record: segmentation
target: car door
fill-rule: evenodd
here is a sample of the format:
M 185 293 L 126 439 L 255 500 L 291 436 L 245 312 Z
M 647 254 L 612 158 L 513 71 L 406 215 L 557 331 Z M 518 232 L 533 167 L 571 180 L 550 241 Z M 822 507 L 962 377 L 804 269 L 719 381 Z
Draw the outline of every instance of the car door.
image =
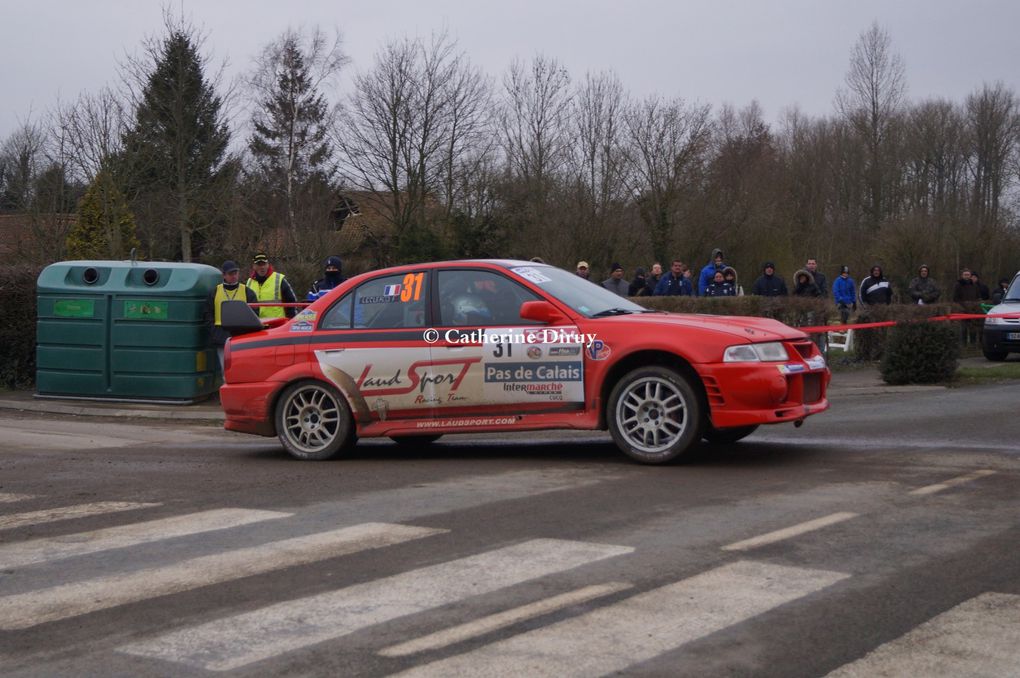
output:
M 485 269 L 451 268 L 438 271 L 436 340 L 432 345 L 432 363 L 467 367 L 463 379 L 437 402 L 437 417 L 458 414 L 521 414 L 580 409 L 584 401 L 582 344 L 575 325 L 549 327 L 520 317 L 521 303 L 542 299 L 536 293 L 501 272 Z
M 421 270 L 404 273 L 378 276 L 363 283 L 330 306 L 319 321 L 312 341 L 315 358 L 324 378 L 336 384 L 345 395 L 359 421 L 364 422 L 400 418 L 424 418 L 432 414 L 436 400 L 436 380 L 431 371 L 431 350 L 423 335 L 429 319 L 429 293 L 432 271 Z

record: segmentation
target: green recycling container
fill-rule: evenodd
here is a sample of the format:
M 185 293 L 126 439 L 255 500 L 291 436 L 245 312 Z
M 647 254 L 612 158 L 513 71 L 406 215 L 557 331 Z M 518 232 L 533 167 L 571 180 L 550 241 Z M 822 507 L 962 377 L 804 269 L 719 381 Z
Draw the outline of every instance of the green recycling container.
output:
M 206 297 L 222 279 L 220 270 L 207 265 L 165 262 L 70 261 L 51 264 L 42 271 L 37 281 L 37 396 L 188 403 L 205 399 L 215 391 L 218 362 L 204 320 Z

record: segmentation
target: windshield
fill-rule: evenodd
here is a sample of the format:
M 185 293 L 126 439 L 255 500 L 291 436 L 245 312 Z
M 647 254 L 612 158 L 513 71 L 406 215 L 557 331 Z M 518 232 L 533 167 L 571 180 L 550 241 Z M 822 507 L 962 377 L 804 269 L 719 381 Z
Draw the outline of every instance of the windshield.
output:
M 1020 275 L 1016 275 L 1013 280 L 1002 300 L 1004 302 L 1020 302 Z
M 590 318 L 598 316 L 652 312 L 602 287 L 596 283 L 586 280 L 571 272 L 545 265 L 532 264 L 527 266 L 511 267 L 511 271 L 524 279 L 536 284 L 542 291 L 566 304 L 576 311 Z

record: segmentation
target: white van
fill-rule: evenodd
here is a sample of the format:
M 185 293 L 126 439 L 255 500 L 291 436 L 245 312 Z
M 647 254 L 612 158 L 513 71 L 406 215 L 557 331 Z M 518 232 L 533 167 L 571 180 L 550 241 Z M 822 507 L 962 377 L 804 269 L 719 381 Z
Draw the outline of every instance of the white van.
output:
M 1010 352 L 1020 352 L 1020 272 L 1017 272 L 1002 299 L 1001 303 L 989 310 L 988 314 L 1002 314 L 1006 313 L 1017 314 L 1017 318 L 985 318 L 982 336 L 982 347 L 984 355 L 988 360 L 997 361 L 1004 361 Z

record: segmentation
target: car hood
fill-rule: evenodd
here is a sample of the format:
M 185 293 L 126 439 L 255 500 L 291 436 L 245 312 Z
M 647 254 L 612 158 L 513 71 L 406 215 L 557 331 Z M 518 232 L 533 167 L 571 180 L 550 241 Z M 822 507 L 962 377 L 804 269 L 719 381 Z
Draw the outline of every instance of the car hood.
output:
M 598 320 L 599 322 L 622 323 L 651 330 L 657 327 L 676 329 L 682 328 L 716 332 L 751 343 L 786 340 L 804 340 L 807 335 L 803 332 L 773 319 L 756 317 L 691 314 L 656 313 L 614 316 Z

